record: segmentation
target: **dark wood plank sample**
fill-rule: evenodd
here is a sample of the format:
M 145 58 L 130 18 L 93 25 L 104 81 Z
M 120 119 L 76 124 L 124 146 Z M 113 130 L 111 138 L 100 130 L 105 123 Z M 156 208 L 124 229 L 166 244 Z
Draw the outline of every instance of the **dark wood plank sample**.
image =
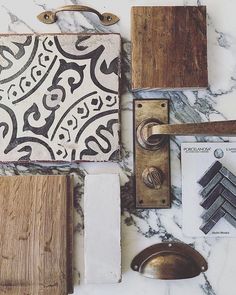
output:
M 151 7 L 152 6 L 144 7 L 132 7 L 132 11 L 131 15 L 132 21 L 132 90 L 145 89 L 159 89 L 164 88 L 168 89 L 191 88 L 203 88 L 208 86 L 207 57 L 206 6 L 201 6 Z
M 4 176 L 0 178 L 0 289 L 0 294 L 7 294 L 16 295 L 20 294 L 35 295 L 63 295 L 73 291 L 71 271 L 72 264 L 71 249 L 72 200 L 71 181 L 70 177 L 64 176 Z
M 221 218 L 225 216 L 226 212 L 221 208 L 219 208 L 209 220 L 201 225 L 200 229 L 206 234 L 216 225 Z

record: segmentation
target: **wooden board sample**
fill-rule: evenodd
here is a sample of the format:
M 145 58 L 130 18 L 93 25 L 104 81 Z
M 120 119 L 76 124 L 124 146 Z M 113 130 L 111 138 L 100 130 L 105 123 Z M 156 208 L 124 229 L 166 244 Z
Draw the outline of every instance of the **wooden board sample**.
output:
M 118 161 L 120 157 L 119 132 L 120 128 L 119 111 L 119 87 L 121 38 L 119 34 L 90 34 L 54 34 L 32 35 L 27 34 L 15 35 L 0 35 L 0 143 L 0 161 L 6 162 L 19 161 Z
M 158 89 L 203 88 L 208 86 L 207 55 L 206 16 L 206 6 L 187 6 L 165 7 L 156 7 L 132 7 L 132 90 L 145 89 Z
M 0 178 L 0 289 L 0 293 L 10 295 L 21 295 L 25 294 L 30 295 L 65 295 L 69 293 L 73 293 L 72 270 L 72 200 L 71 181 L 70 177 L 64 176 L 4 176 Z

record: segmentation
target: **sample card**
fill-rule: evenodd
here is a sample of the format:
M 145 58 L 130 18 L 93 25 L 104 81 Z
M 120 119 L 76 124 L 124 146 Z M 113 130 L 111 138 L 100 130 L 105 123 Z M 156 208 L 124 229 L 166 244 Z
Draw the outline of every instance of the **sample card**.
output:
M 0 35 L 0 161 L 115 161 L 119 159 L 119 88 L 120 66 L 120 34 L 59 34 L 55 35 Z
M 183 214 L 183 231 L 186 236 L 195 237 L 236 237 L 236 143 L 225 143 L 220 142 L 216 143 L 183 143 L 181 146 L 182 170 L 182 192 Z

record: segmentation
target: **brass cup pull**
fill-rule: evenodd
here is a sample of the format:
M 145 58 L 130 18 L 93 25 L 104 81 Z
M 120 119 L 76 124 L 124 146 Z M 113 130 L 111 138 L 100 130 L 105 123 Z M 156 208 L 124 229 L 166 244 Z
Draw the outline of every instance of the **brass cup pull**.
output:
M 174 124 L 164 124 L 154 119 L 144 120 L 138 127 L 137 130 L 137 139 L 139 143 L 143 148 L 151 150 L 156 150 L 160 148 L 165 143 L 166 137 L 171 135 L 176 136 L 176 135 L 195 136 L 201 135 L 220 136 L 236 136 L 236 120 L 210 122 L 198 123 Z
M 168 280 L 172 280 L 192 278 L 199 275 L 201 273 L 207 271 L 208 267 L 207 262 L 203 256 L 193 248 L 186 244 L 177 242 L 165 242 L 163 243 L 155 244 L 145 249 L 135 256 L 131 263 L 132 270 L 136 271 L 148 278 L 157 279 Z
M 56 22 L 57 18 L 57 13 L 63 11 L 69 11 L 88 12 L 95 13 L 99 18 L 102 24 L 106 26 L 112 25 L 118 22 L 119 18 L 115 15 L 111 13 L 104 13 L 102 14 L 96 10 L 92 8 L 87 6 L 77 5 L 65 5 L 67 6 L 60 7 L 57 9 L 53 11 L 45 11 L 39 14 L 37 17 L 40 21 L 46 24 L 51 24 Z

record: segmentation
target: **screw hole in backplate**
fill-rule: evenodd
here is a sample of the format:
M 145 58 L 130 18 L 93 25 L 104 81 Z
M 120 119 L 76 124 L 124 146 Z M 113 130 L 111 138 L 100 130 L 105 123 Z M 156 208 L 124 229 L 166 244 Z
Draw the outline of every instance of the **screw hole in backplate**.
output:
M 142 108 L 142 104 L 140 102 L 137 106 L 138 108 Z
M 163 107 L 166 107 L 166 105 L 167 104 L 163 103 L 162 102 L 161 107 L 165 108 Z
M 143 204 L 144 201 L 143 200 L 139 200 L 139 204 Z

